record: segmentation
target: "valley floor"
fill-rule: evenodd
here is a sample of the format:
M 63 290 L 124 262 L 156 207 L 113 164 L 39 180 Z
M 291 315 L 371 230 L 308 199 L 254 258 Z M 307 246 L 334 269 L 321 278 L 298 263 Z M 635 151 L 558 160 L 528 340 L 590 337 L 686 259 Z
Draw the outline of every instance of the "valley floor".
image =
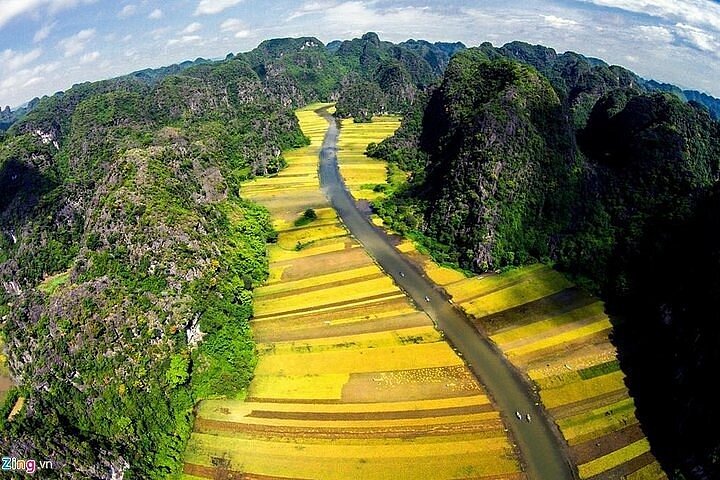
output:
M 313 141 L 309 147 L 285 153 L 289 166 L 275 177 L 257 179 L 243 185 L 240 195 L 268 207 L 280 236 L 270 250 L 270 277 L 266 285 L 256 290 L 253 329 L 260 359 L 245 401 L 222 399 L 201 402 L 185 458 L 184 478 L 267 478 L 378 479 L 456 478 L 513 479 L 525 478 L 501 417 L 469 369 L 443 338 L 427 315 L 419 310 L 346 231 L 320 188 L 317 171 L 319 150 L 328 123 L 313 111 L 320 106 L 315 104 L 297 112 L 303 132 Z M 317 219 L 303 226 L 293 224 L 310 207 L 317 213 Z

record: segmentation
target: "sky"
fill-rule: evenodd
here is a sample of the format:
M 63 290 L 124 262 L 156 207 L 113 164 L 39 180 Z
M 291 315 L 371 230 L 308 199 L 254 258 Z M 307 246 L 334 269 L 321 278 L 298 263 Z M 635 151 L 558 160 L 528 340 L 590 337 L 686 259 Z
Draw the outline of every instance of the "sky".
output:
M 720 96 L 720 2 L 712 0 L 411 0 L 313 0 L 307 1 L 231 0 L 0 0 L 0 106 L 16 107 L 37 96 L 50 95 L 78 83 L 109 78 L 145 68 L 168 65 L 195 58 L 223 58 L 229 53 L 249 51 L 266 38 L 314 36 L 324 42 L 358 37 L 368 31 L 376 31 L 382 39 L 397 42 L 412 38 L 433 41 L 461 41 L 470 47 L 488 41 L 497 46 L 515 40 L 546 45 L 561 52 L 570 50 L 626 67 L 643 76 Z

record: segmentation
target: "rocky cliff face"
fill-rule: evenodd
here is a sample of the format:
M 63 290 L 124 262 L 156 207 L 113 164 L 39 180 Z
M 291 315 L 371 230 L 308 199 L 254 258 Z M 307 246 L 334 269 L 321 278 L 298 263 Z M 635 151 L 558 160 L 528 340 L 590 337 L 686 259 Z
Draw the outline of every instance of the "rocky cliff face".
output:
M 425 107 L 408 117 L 395 137 L 369 150 L 414 171 L 411 182 L 392 198 L 376 206 L 396 229 L 415 230 L 440 260 L 457 262 L 478 272 L 536 260 L 550 260 L 602 294 L 615 314 L 628 319 L 616 326 L 616 340 L 650 438 L 666 465 L 693 478 L 713 478 L 717 473 L 718 441 L 706 432 L 717 431 L 711 396 L 702 379 L 720 367 L 720 359 L 711 344 L 719 339 L 714 301 L 718 294 L 716 250 L 712 245 L 718 217 L 714 213 L 720 168 L 720 125 L 700 106 L 666 93 L 653 93 L 636 84 L 634 74 L 571 54 L 557 55 L 549 49 L 512 44 L 499 50 L 485 46 L 457 54 Z M 668 402 L 656 402 L 664 394 Z
M 554 174 L 571 171 L 573 158 L 569 150 L 562 151 L 557 143 L 564 130 L 560 101 L 548 81 L 531 68 L 504 61 L 491 62 L 475 58 L 469 54 L 456 56 L 447 71 L 443 83 L 431 98 L 425 114 L 425 130 L 422 139 L 429 156 L 426 181 L 421 188 L 427 207 L 425 215 L 428 235 L 444 243 L 457 246 L 460 261 L 484 271 L 507 263 L 524 262 L 531 254 L 537 258 L 548 254 L 548 238 L 541 220 L 557 214 L 549 197 L 559 188 L 565 188 L 569 179 Z M 534 239 L 526 234 L 531 231 L 536 232 Z

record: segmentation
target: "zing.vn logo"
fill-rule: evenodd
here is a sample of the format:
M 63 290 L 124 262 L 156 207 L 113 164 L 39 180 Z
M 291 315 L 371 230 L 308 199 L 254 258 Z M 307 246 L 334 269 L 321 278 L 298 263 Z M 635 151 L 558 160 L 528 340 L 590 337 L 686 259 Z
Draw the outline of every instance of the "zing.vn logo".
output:
M 0 470 L 5 471 L 23 471 L 26 473 L 31 474 L 35 473 L 38 469 L 53 469 L 53 462 L 48 460 L 44 461 L 37 461 L 33 459 L 19 459 L 15 457 L 2 457 L 0 465 Z

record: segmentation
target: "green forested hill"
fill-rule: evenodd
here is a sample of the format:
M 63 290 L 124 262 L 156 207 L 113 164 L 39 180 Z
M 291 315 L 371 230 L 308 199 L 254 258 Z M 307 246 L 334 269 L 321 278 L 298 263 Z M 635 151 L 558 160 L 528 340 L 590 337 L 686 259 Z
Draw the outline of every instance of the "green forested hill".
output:
M 651 441 L 667 465 L 699 479 L 718 474 L 716 461 L 720 446 L 714 433 L 720 426 L 706 382 L 720 366 L 716 347 L 720 332 L 715 301 L 720 295 L 714 232 L 720 231 L 715 208 L 720 168 L 720 126 L 702 106 L 667 93 L 651 92 L 634 81 L 634 74 L 571 54 L 556 57 L 547 49 L 511 43 L 499 50 L 486 45 L 457 54 L 427 102 L 407 117 L 396 136 L 368 149 L 371 154 L 382 156 L 413 172 L 410 182 L 389 199 L 375 206 L 394 228 L 419 236 L 439 260 L 456 263 L 479 272 L 534 261 L 551 261 L 603 295 L 612 311 L 625 321 L 616 326 L 616 340 Z
M 353 117 L 358 121 L 370 119 L 374 113 L 390 112 L 403 114 L 411 107 L 426 88 L 438 80 L 451 54 L 466 47 L 461 44 L 452 44 L 420 42 L 408 42 L 397 44 L 381 41 L 375 33 L 367 33 L 360 38 L 333 43 L 330 49 L 315 38 L 279 39 L 265 41 L 254 50 L 244 55 L 268 89 L 281 99 L 283 104 L 299 106 L 315 101 L 337 100 L 337 115 L 341 117 Z
M 57 469 L 43 473 L 43 478 L 106 478 L 111 472 L 129 468 L 124 478 L 164 478 L 177 464 L 190 428 L 190 413 L 195 400 L 210 395 L 235 394 L 247 384 L 252 373 L 255 352 L 246 323 L 252 312 L 250 289 L 266 276 L 265 242 L 273 234 L 265 211 L 238 198 L 238 182 L 252 175 L 275 171 L 283 165 L 281 150 L 305 143 L 293 113 L 264 91 L 258 78 L 242 59 L 211 65 L 200 65 L 152 85 L 131 79 L 80 85 L 62 95 L 43 100 L 24 120 L 14 126 L 0 148 L 0 189 L 3 193 L 1 208 L 0 275 L 3 281 L 1 313 L 10 366 L 20 386 L 12 397 L 26 396 L 24 411 L 12 421 L 2 421 L 0 444 L 5 454 L 22 458 L 52 458 Z

